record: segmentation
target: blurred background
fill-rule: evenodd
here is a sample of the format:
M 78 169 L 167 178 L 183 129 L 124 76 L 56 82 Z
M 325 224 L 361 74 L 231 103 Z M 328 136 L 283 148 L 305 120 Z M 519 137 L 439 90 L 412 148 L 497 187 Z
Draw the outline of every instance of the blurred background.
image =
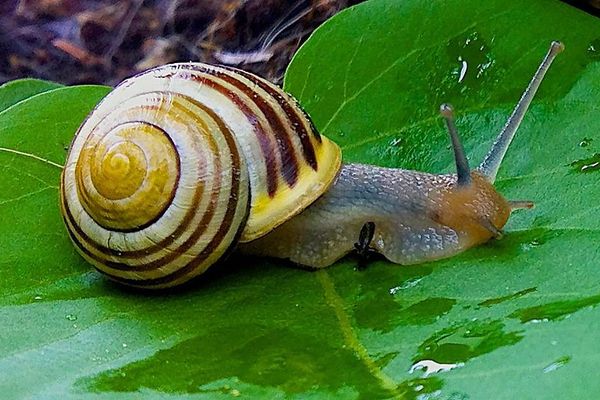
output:
M 256 73 L 276 83 L 281 83 L 284 71 L 294 53 L 315 28 L 327 19 L 345 8 L 365 0 L 89 0 L 1 0 L 0 5 L 0 83 L 23 77 L 35 77 L 67 84 L 96 83 L 114 85 L 126 77 L 151 67 L 177 61 L 199 61 L 237 66 Z M 595 15 L 600 15 L 600 0 L 568 0 L 567 2 Z

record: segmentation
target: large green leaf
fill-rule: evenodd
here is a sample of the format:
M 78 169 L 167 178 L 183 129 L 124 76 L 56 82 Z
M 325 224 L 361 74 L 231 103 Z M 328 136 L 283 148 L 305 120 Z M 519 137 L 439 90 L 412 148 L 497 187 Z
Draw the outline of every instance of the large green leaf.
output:
M 13 105 L 32 96 L 61 87 L 62 85 L 56 83 L 33 79 L 21 79 L 12 81 L 0 86 L 0 112 L 1 112 Z
M 0 388 L 7 398 L 161 398 L 388 398 L 481 399 L 596 398 L 600 391 L 595 369 L 600 357 L 600 310 L 594 307 L 600 300 L 599 235 L 597 223 L 598 172 L 594 166 L 600 152 L 600 121 L 597 106 L 600 96 L 600 64 L 595 49 L 600 49 L 600 22 L 561 3 L 547 0 L 469 2 L 454 0 L 442 2 L 375 0 L 345 11 L 319 29 L 298 54 L 288 71 L 285 86 L 299 98 L 323 132 L 343 145 L 345 159 L 440 172 L 452 170 L 452 157 L 436 110 L 441 102 L 452 101 L 459 113 L 458 124 L 473 163 L 481 159 L 552 39 L 562 39 L 568 48 L 555 64 L 514 142 L 499 177 L 498 187 L 509 198 L 535 200 L 537 208 L 513 215 L 505 238 L 441 262 L 404 267 L 377 260 L 364 271 L 355 271 L 356 260 L 349 257 L 328 270 L 312 273 L 289 268 L 284 262 L 233 258 L 212 274 L 183 289 L 164 294 L 148 294 L 124 289 L 104 280 L 74 253 L 61 222 L 57 204 L 58 179 L 67 144 L 83 117 L 108 90 L 100 87 L 59 88 L 21 101 L 0 114 L 0 147 L 19 151 L 0 151 Z M 453 370 L 431 374 L 410 368 L 431 359 Z M 463 59 L 468 65 L 462 77 Z

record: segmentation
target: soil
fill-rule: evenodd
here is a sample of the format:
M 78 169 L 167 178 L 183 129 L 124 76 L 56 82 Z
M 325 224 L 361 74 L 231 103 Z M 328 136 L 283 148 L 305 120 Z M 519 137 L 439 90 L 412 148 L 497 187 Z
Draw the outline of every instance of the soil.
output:
M 70 84 L 95 83 L 114 85 L 127 77 L 154 66 L 179 61 L 198 61 L 236 66 L 256 73 L 276 83 L 281 83 L 284 71 L 296 50 L 319 25 L 341 10 L 365 0 L 1 0 L 0 5 L 0 83 L 23 77 L 35 77 Z M 600 16 L 600 0 L 563 0 L 592 14 Z
M 294 53 L 303 42 L 321 23 L 346 7 L 359 3 L 364 0 L 89 0 L 3 0 L 0 5 L 0 83 L 23 77 L 34 77 L 69 84 L 96 83 L 114 85 L 127 77 L 154 66 L 179 61 L 198 61 L 236 66 L 256 73 L 276 83 L 280 83 L 285 69 Z

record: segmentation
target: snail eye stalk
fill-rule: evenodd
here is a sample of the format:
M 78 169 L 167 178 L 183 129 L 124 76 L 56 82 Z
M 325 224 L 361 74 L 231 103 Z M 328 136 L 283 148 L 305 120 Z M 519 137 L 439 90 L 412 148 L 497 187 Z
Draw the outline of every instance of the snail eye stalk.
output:
M 468 186 L 471 182 L 470 170 L 467 158 L 458 133 L 455 123 L 453 109 L 451 105 L 447 104 L 442 104 L 440 108 L 440 113 L 444 119 L 449 133 L 454 151 L 458 181 L 457 181 L 459 186 Z
M 515 135 L 517 130 L 537 91 L 546 73 L 549 69 L 556 56 L 564 50 L 564 45 L 558 41 L 553 41 L 547 53 L 521 97 L 500 133 L 485 158 L 478 168 L 481 173 L 486 176 L 489 182 L 494 183 L 495 179 L 504 157 Z

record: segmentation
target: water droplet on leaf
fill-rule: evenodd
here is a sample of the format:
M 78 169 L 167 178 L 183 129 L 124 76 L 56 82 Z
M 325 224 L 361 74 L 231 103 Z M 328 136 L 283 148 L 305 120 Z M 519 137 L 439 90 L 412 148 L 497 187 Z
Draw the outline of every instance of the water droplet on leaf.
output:
M 577 172 L 583 173 L 587 173 L 595 171 L 600 170 L 600 153 L 597 153 L 592 156 L 588 158 L 577 160 L 571 163 L 570 166 Z
M 395 138 L 390 142 L 390 146 L 398 147 L 402 144 L 403 140 L 403 138 Z
M 462 84 L 460 89 L 461 93 L 465 91 L 467 87 L 472 87 L 480 85 L 478 81 L 487 76 L 487 72 L 495 63 L 488 45 L 480 36 L 477 31 L 473 31 L 465 36 L 460 36 L 450 41 L 448 45 L 448 53 L 453 63 L 457 63 L 452 72 L 456 78 L 456 82 Z
M 424 377 L 428 376 L 435 373 L 445 372 L 457 368 L 461 367 L 465 364 L 461 362 L 457 363 L 450 363 L 446 364 L 437 362 L 433 360 L 421 360 L 416 363 L 410 368 L 409 373 L 413 373 L 418 370 L 424 370 Z
M 544 368 L 543 371 L 545 373 L 551 372 L 556 370 L 562 367 L 568 363 L 569 361 L 570 363 L 571 357 L 569 356 L 563 356 L 558 359 Z
M 600 38 L 593 40 L 589 45 L 587 49 L 587 53 L 590 58 L 595 59 L 599 59 L 600 57 Z

